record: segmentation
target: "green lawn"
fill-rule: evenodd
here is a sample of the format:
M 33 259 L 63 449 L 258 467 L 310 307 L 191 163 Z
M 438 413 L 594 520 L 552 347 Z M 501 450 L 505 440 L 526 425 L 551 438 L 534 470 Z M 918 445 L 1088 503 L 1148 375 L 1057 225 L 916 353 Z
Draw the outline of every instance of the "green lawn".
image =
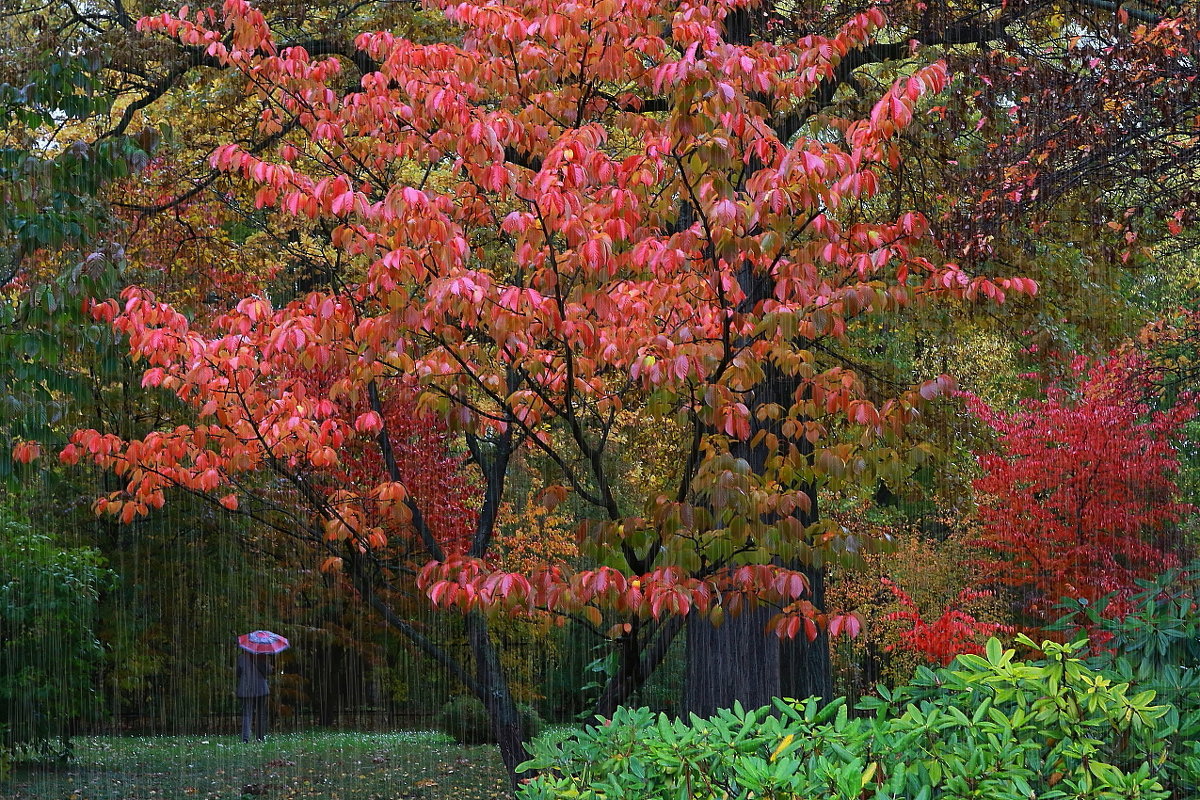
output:
M 245 800 L 249 798 L 303 800 L 375 800 L 409 798 L 424 800 L 498 800 L 510 798 L 498 753 L 494 747 L 462 747 L 440 734 L 404 732 L 394 733 L 309 732 L 270 736 L 266 742 L 246 745 L 234 736 L 88 737 L 76 739 L 76 758 L 62 766 L 47 768 L 16 766 L 7 780 L 0 782 L 0 796 L 10 800 Z

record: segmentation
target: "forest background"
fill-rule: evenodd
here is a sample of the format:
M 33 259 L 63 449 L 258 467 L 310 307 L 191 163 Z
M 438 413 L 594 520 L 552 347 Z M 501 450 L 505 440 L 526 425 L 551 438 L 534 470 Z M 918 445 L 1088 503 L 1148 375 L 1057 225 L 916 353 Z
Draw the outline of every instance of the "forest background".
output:
M 120 724 L 159 731 L 207 730 L 231 710 L 232 637 L 265 626 L 293 639 L 273 701 L 283 724 L 329 724 L 366 708 L 426 719 L 457 695 L 476 695 L 511 771 L 519 761 L 532 707 L 563 721 L 629 704 L 696 712 L 783 695 L 861 696 L 999 635 L 1045 631 L 1075 603 L 1120 620 L 1140 585 L 1190 561 L 1195 490 L 1196 165 L 1200 141 L 1194 4 L 1079 2 L 715 3 L 228 3 L 210 12 L 151 4 L 11 1 L 3 6 L 3 305 L 0 309 L 1 567 L 5 581 L 1 692 L 9 747 L 52 747 L 62 732 Z

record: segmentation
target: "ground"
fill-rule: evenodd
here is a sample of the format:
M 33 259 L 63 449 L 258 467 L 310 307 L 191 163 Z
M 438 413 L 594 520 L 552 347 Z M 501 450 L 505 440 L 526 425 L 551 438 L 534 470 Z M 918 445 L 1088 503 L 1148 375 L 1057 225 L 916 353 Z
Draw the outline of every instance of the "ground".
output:
M 263 743 L 245 745 L 235 736 L 83 737 L 75 740 L 75 759 L 61 766 L 47 768 L 15 767 L 7 780 L 0 780 L 0 796 L 12 800 L 309 800 L 506 800 L 510 797 L 500 759 L 495 747 L 462 747 L 440 734 L 424 732 L 374 733 L 334 732 L 307 732 L 271 736 Z

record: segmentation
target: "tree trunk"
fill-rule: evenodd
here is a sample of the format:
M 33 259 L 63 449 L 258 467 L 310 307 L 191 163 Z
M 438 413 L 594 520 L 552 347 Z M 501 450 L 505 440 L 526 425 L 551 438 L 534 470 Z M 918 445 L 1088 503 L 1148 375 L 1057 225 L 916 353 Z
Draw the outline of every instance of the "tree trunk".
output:
M 721 628 L 714 628 L 708 620 L 691 614 L 688 619 L 685 709 L 704 717 L 739 700 L 746 709 L 767 705 L 772 698 L 810 685 L 824 687 L 829 684 L 829 655 L 824 634 L 810 646 L 807 642 L 781 643 L 766 627 L 775 610 L 769 607 L 744 611 L 738 618 L 727 617 Z M 763 382 L 755 386 L 747 403 L 752 411 L 751 432 L 767 431 L 785 441 L 780 423 L 753 413 L 762 407 L 792 408 L 801 382 L 797 375 L 783 373 L 775 363 L 766 363 Z M 762 3 L 749 3 L 729 12 L 724 21 L 724 40 L 733 44 L 751 44 L 754 31 L 768 22 Z M 738 282 L 746 295 L 738 310 L 745 314 L 774 294 L 774 280 L 767 274 L 759 273 L 748 263 L 739 271 Z M 768 454 L 764 444 L 751 445 L 752 440 L 731 442 L 730 455 L 746 460 L 754 474 L 766 474 Z M 820 609 L 824 601 L 823 572 L 807 569 L 813 590 L 812 602 Z M 815 487 L 810 487 L 811 508 L 805 522 L 810 524 L 818 518 Z M 803 438 L 796 443 L 805 456 L 811 455 L 811 445 Z M 749 163 L 743 175 L 751 175 L 763 166 L 756 161 Z
M 738 699 L 746 708 L 765 706 L 774 695 L 803 699 L 813 695 L 832 700 L 832 674 L 827 632 L 821 631 L 812 643 L 802 636 L 781 643 L 766 627 L 776 609 L 765 608 L 743 613 L 735 626 L 728 617 L 723 628 L 715 629 L 705 620 L 688 618 L 688 637 L 686 709 L 703 716 Z M 789 408 L 801 388 L 799 379 L 768 363 L 765 368 L 764 380 L 754 388 L 749 404 L 752 409 L 771 406 Z M 825 610 L 825 568 L 793 562 L 784 566 L 804 572 L 810 585 L 809 601 L 820 610 Z M 745 459 L 754 473 L 766 473 L 768 454 L 764 446 L 747 441 L 730 443 L 731 455 Z M 816 485 L 805 487 L 811 504 L 800 520 L 807 527 L 820 519 Z M 752 435 L 765 430 L 784 439 L 779 421 L 754 418 L 751 424 Z M 764 291 L 764 278 L 743 275 L 748 297 L 759 297 Z M 802 437 L 795 445 L 804 457 L 811 458 L 811 444 Z
M 338 709 L 337 680 L 342 673 L 335 663 L 334 650 L 332 645 L 318 645 L 316 662 L 309 674 L 309 684 L 317 705 L 318 725 L 322 727 L 332 727 L 336 722 Z
M 486 619 L 481 613 L 474 611 L 466 615 L 466 628 L 468 640 L 474 659 L 476 671 L 477 694 L 486 708 L 511 785 L 515 789 L 521 776 L 516 767 L 526 759 L 525 734 L 522 718 L 510 693 L 497 651 L 490 636 Z
M 832 669 L 828 635 L 825 630 L 820 630 L 816 639 L 810 642 L 803 635 L 780 643 L 779 659 L 781 696 L 795 699 L 805 699 L 813 696 L 820 697 L 827 703 L 833 699 Z M 808 577 L 811 589 L 810 601 L 819 609 L 825 609 L 825 582 L 824 569 L 797 565 L 793 568 L 802 570 Z
M 525 760 L 526 752 L 523 746 L 525 735 L 522 720 L 509 690 L 499 657 L 489 631 L 486 619 L 478 610 L 468 613 L 465 618 L 466 633 L 474 667 L 474 674 L 468 671 L 468 666 L 452 657 L 407 621 L 400 617 L 376 595 L 362 558 L 351 554 L 346 562 L 357 587 L 364 598 L 390 626 L 461 681 L 485 706 L 512 786 L 515 790 L 519 776 L 516 767 Z
M 642 687 L 664 660 L 674 639 L 683 627 L 683 618 L 671 616 L 658 625 L 643 629 L 641 623 L 635 619 L 631 623 L 634 633 L 621 641 L 618 666 L 615 674 L 610 676 L 595 707 L 595 715 L 603 717 L 611 717 L 616 708 L 626 702 L 632 694 Z
M 832 680 L 828 636 L 823 630 L 811 644 L 802 636 L 781 643 L 766 627 L 776 609 L 765 608 L 743 613 L 735 626 L 728 617 L 723 628 L 715 629 L 705 620 L 689 618 L 688 635 L 686 710 L 703 716 L 738 699 L 747 709 L 766 705 L 774 695 L 802 699 L 813 695 L 832 699 Z M 766 364 L 763 381 L 753 388 L 749 404 L 752 409 L 773 406 L 788 409 L 795 401 L 797 392 L 802 390 L 799 377 L 782 372 L 775 364 Z M 745 459 L 754 473 L 766 474 L 769 454 L 763 444 L 751 445 L 750 441 L 731 442 L 730 454 Z M 825 597 L 824 569 L 794 562 L 784 566 L 805 572 L 810 586 L 809 602 L 824 611 Z M 767 295 L 769 280 L 747 273 L 741 277 L 749 299 Z M 811 504 L 800 520 L 807 526 L 820 519 L 816 486 L 805 487 Z M 751 424 L 752 435 L 764 430 L 784 439 L 779 421 L 754 418 Z M 811 444 L 801 437 L 795 444 L 802 456 L 811 458 Z M 774 519 L 766 515 L 763 520 L 770 523 Z
M 718 709 L 731 707 L 737 700 L 748 710 L 769 704 L 772 697 L 780 695 L 780 643 L 777 637 L 767 632 L 767 624 L 774 612 L 771 608 L 761 607 L 747 610 L 737 616 L 727 615 L 721 627 L 714 627 L 706 616 L 689 615 L 687 622 L 687 653 L 684 710 L 702 717 L 710 716 Z

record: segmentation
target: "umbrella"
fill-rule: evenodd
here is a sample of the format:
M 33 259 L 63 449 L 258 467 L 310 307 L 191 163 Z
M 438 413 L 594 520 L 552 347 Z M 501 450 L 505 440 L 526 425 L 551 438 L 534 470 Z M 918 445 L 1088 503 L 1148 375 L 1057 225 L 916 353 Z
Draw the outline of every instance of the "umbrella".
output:
M 277 654 L 288 648 L 290 644 L 286 638 L 273 632 L 262 630 L 258 630 L 238 636 L 238 643 L 241 648 L 255 654 Z

